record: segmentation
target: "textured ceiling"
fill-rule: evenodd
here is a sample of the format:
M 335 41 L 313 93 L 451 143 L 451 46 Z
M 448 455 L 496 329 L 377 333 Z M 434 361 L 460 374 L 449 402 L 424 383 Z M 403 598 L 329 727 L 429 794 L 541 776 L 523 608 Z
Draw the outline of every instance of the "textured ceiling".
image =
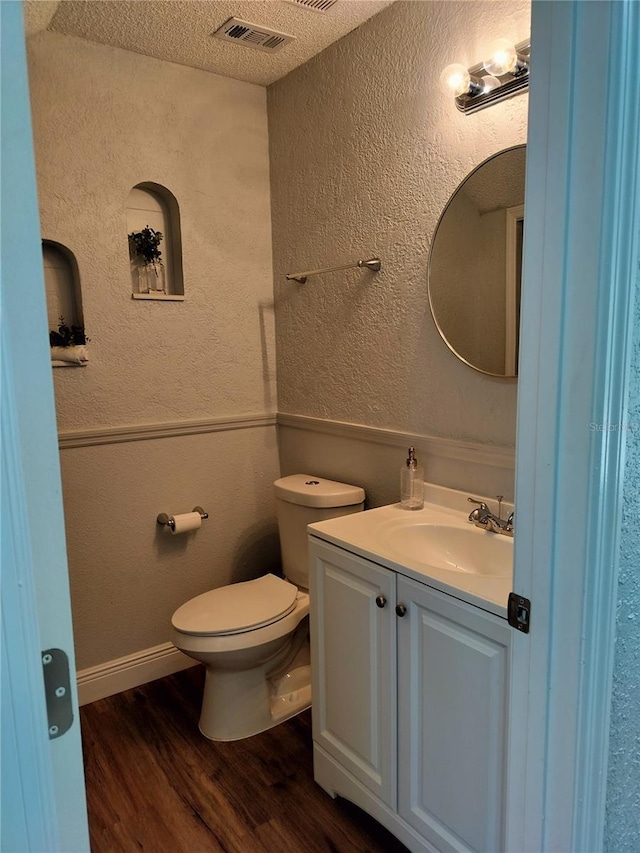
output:
M 59 0 L 24 0 L 23 7 L 24 5 L 25 28 L 27 36 L 31 35 L 48 27 L 55 13 L 59 4 Z
M 61 0 L 51 18 L 53 3 L 40 0 L 28 0 L 25 4 L 26 29 L 29 34 L 45 28 L 246 81 L 266 85 L 282 77 L 389 5 L 394 0 L 339 0 L 327 12 L 317 12 L 284 0 Z M 213 37 L 212 33 L 232 16 L 251 23 L 296 36 L 296 40 L 272 55 L 240 44 L 230 44 Z

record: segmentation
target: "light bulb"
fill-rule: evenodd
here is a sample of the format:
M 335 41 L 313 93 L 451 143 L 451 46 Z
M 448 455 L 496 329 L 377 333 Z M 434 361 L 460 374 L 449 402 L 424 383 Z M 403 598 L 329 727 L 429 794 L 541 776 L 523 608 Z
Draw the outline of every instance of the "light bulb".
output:
M 497 39 L 491 43 L 489 47 L 490 57 L 483 63 L 487 72 L 492 76 L 499 77 L 505 74 L 514 72 L 517 66 L 518 58 L 516 50 L 514 45 L 506 39 Z
M 502 85 L 500 81 L 497 77 L 493 76 L 486 75 L 481 78 L 482 84 L 483 85 L 482 94 L 488 93 L 498 88 Z
M 445 68 L 440 77 L 440 81 L 443 88 L 448 94 L 452 94 L 457 97 L 468 92 L 469 90 L 471 78 L 468 69 L 461 64 L 451 64 Z

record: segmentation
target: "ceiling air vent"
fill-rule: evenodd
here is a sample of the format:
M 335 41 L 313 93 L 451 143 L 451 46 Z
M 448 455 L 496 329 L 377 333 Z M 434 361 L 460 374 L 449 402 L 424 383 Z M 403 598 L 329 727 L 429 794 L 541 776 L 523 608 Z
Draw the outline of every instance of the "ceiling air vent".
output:
M 309 9 L 320 12 L 326 12 L 339 1 L 337 0 L 288 0 L 296 5 L 303 6 Z
M 231 18 L 212 34 L 216 37 L 228 41 L 240 43 L 248 47 L 272 53 L 277 51 L 290 42 L 295 39 L 295 37 L 259 26 L 235 18 Z

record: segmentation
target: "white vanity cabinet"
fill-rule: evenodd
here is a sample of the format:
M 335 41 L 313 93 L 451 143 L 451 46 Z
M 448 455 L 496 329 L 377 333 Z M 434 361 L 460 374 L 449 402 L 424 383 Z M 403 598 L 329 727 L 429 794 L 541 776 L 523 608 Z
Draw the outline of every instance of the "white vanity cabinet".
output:
M 418 581 L 312 536 L 310 540 L 314 766 L 315 780 L 332 795 L 343 795 L 376 818 L 413 851 L 477 851 L 481 853 L 504 850 L 506 737 L 511 631 L 505 619 L 464 602 Z
M 314 743 L 319 745 L 357 780 L 389 806 L 396 807 L 396 757 L 395 753 L 396 711 L 389 685 L 396 682 L 396 653 L 395 576 L 387 570 L 333 546 L 312 539 L 313 576 L 311 580 L 312 619 L 314 640 L 312 644 L 313 710 L 312 714 Z

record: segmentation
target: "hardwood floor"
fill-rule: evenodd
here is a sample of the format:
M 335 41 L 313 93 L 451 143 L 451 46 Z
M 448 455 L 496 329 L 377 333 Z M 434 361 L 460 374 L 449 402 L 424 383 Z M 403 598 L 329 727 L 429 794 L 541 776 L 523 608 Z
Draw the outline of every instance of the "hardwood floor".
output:
M 150 853 L 192 853 L 226 851 L 230 853 L 358 853 L 406 853 L 406 848 L 371 818 L 343 800 L 333 800 L 313 782 L 310 711 L 264 733 L 242 741 L 219 743 L 206 740 L 197 729 L 204 672 L 199 666 L 80 708 L 92 853 L 143 851 Z

